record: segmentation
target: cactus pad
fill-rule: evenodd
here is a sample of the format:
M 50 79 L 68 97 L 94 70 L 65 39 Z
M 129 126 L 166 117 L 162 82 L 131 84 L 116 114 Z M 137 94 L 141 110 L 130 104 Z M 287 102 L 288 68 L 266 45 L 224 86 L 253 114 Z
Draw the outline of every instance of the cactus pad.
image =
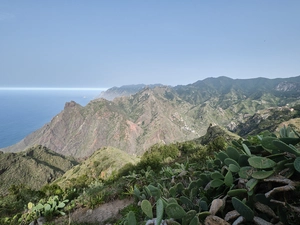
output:
M 233 183 L 233 176 L 231 172 L 232 171 L 228 171 L 225 176 L 224 182 L 226 186 L 230 187 Z
M 252 177 L 256 179 L 263 179 L 267 178 L 273 174 L 275 172 L 272 170 L 270 171 L 257 171 L 253 172 Z
M 239 166 L 239 164 L 234 160 L 230 158 L 226 158 L 224 162 L 228 167 L 230 164 L 233 164 L 237 166 L 238 168 Z
M 241 201 L 235 197 L 233 197 L 232 200 L 233 207 L 234 207 L 236 211 L 248 221 L 252 221 L 254 217 L 254 212 L 245 204 Z
M 136 223 L 136 218 L 134 213 L 135 212 L 131 211 L 127 214 L 127 218 L 128 224 L 132 225 L 136 225 L 137 221 Z
M 250 179 L 246 184 L 246 188 L 247 186 L 248 191 L 252 191 L 258 182 L 258 180 L 256 179 L 252 179 L 254 178 Z
M 264 157 L 257 156 L 253 156 L 248 159 L 249 164 L 253 167 L 259 169 L 265 169 L 274 167 L 276 164 L 277 163 L 272 160 L 268 158 Z
M 229 146 L 226 150 L 227 155 L 232 159 L 236 161 L 238 161 L 240 156 L 240 155 L 236 148 Z
M 143 200 L 141 204 L 142 211 L 148 216 L 146 217 L 153 218 L 152 208 L 151 203 L 147 200 Z
M 248 156 L 251 156 L 251 152 L 247 145 L 243 143 L 242 145 L 245 152 Z
M 172 204 L 167 205 L 165 210 L 167 214 L 170 218 L 179 219 L 183 218 L 186 214 L 186 213 L 183 208 L 179 205 L 174 203 L 170 203 Z
M 253 172 L 253 168 L 249 166 L 245 166 L 247 167 L 242 167 L 238 173 L 240 177 L 240 178 L 247 179 L 251 177 Z
M 300 171 L 300 157 L 297 157 L 294 162 L 294 167 L 299 173 Z
M 246 192 L 247 194 L 247 190 L 245 189 L 234 189 L 229 191 L 228 190 L 227 195 L 229 195 L 231 197 L 240 196 L 245 194 Z
M 219 187 L 224 184 L 224 181 L 219 179 L 215 179 L 211 181 L 211 187 L 215 188 Z
M 223 179 L 224 177 L 224 175 L 217 171 L 216 171 L 212 173 L 211 176 L 212 179 Z
M 235 172 L 233 173 L 239 172 L 240 168 L 233 164 L 230 164 L 228 168 L 231 172 Z
M 164 204 L 162 199 L 161 198 L 159 199 L 158 200 L 156 204 L 156 224 L 161 224 L 161 222 L 163 218 L 164 208 Z

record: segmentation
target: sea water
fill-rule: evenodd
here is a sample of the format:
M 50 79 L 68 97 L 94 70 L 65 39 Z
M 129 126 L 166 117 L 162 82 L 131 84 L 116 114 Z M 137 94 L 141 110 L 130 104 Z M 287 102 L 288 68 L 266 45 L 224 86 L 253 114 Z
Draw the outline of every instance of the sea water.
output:
M 83 106 L 84 106 L 90 101 L 96 98 L 101 92 L 101 90 L 90 89 L 78 90 L 24 90 L 0 90 L 0 148 L 6 147 L 17 143 L 31 133 L 40 128 L 47 123 L 50 122 L 52 118 L 63 110 L 66 102 L 74 101 Z

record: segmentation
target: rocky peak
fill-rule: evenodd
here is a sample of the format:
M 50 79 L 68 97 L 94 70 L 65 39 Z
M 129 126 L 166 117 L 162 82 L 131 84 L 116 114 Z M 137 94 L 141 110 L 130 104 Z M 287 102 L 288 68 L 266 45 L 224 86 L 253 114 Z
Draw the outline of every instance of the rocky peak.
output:
M 70 101 L 72 102 L 66 102 L 65 104 L 65 108 L 64 106 L 65 110 L 67 108 L 71 108 L 77 106 L 75 105 L 79 105 L 74 101 Z
M 212 141 L 218 137 L 222 137 L 226 139 L 227 141 L 229 140 L 238 139 L 238 136 L 224 129 L 217 125 L 210 124 L 205 135 L 197 139 L 197 143 L 198 142 L 203 145 L 205 145 Z

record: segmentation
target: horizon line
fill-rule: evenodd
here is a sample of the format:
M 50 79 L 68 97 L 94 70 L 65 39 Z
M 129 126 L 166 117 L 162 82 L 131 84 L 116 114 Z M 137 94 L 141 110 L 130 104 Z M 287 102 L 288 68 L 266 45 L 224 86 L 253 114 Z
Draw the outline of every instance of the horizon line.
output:
M 84 91 L 104 91 L 108 89 L 110 88 L 90 88 L 86 87 L 82 88 L 76 87 L 68 88 L 70 87 L 63 87 L 59 88 L 55 87 L 0 87 L 0 90 L 18 90 L 31 91 L 29 90 L 36 91 L 73 91 L 77 90 Z

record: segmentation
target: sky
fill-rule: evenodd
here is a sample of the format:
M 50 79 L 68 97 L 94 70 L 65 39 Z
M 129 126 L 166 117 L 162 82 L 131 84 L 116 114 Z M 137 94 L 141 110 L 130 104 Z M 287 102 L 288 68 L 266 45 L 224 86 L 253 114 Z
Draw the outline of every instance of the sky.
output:
M 187 0 L 80 0 L 47 0 L 43 1 L 35 0 L 0 0 L 0 87 L 23 87 L 72 88 L 76 87 L 87 88 L 104 88 L 132 84 L 150 84 L 159 83 L 172 86 L 189 84 L 210 77 L 228 76 L 235 79 L 254 78 L 258 77 L 277 78 L 300 76 L 300 0 L 266 0 Z

